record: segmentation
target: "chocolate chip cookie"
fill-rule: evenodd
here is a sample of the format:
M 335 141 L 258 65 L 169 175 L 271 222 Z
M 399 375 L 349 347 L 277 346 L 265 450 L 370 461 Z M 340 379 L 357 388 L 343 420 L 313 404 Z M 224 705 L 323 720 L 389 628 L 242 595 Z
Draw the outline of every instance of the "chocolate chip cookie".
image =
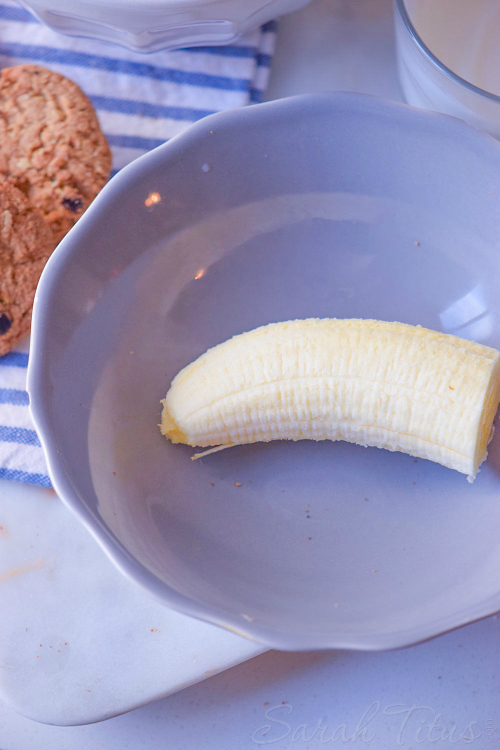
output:
M 57 244 L 82 214 L 107 181 L 111 164 L 111 153 L 106 139 L 101 130 L 91 102 L 75 83 L 59 74 L 37 65 L 21 65 L 0 71 L 0 176 L 23 192 L 31 203 L 43 216 L 52 229 Z
M 6 183 L 0 183 L 0 356 L 4 355 L 30 333 L 32 308 L 36 287 L 43 268 L 55 245 L 53 233 L 40 213 L 32 207 L 27 198 L 17 189 Z

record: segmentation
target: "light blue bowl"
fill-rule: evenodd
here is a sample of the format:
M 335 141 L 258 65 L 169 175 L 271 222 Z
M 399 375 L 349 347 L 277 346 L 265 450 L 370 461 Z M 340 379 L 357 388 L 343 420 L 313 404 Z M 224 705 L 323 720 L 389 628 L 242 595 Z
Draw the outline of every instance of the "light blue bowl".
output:
M 56 490 L 125 574 L 172 607 L 282 649 L 344 648 L 379 649 L 407 645 L 500 610 L 500 440 L 492 443 L 489 460 L 472 486 L 464 476 L 434 464 L 403 455 L 341 443 L 279 442 L 235 448 L 192 463 L 192 448 L 169 444 L 159 433 L 160 403 L 174 374 L 206 349 L 236 334 L 273 321 L 311 317 L 361 317 L 420 324 L 500 347 L 500 144 L 457 120 L 360 95 L 330 94 L 294 98 L 211 116 L 126 168 L 111 181 L 49 260 L 37 292 L 28 378 L 32 409 Z

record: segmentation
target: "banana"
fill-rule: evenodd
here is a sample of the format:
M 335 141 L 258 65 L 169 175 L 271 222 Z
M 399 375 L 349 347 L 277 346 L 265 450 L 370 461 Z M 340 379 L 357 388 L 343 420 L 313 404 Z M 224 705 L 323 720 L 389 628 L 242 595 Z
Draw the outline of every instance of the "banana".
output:
M 356 319 L 307 319 L 270 324 L 239 335 L 210 349 L 179 372 L 172 382 L 163 403 L 161 433 L 173 442 L 202 447 L 215 446 L 201 455 L 235 445 L 280 439 L 340 440 L 397 451 L 434 461 L 466 474 L 471 482 L 485 458 L 500 397 L 500 353 L 495 349 L 451 335 L 401 323 Z

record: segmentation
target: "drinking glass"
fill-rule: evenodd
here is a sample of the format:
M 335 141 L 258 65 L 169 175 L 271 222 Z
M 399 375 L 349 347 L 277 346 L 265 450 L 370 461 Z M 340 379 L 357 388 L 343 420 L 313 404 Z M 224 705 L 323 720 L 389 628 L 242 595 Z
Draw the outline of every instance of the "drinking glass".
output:
M 500 139 L 500 1 L 494 0 L 394 0 L 394 9 L 397 57 L 399 77 L 405 99 L 411 105 L 456 116 Z

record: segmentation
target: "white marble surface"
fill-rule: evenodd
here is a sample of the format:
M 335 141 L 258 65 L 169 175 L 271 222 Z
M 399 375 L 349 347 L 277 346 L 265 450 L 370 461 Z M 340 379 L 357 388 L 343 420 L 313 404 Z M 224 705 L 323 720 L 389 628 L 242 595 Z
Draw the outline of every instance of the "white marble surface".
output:
M 271 99 L 298 94 L 334 90 L 356 91 L 398 100 L 403 100 L 396 73 L 392 8 L 392 0 L 314 0 L 305 9 L 281 18 L 276 50 L 267 98 Z
M 498 673 L 500 650 L 500 619 L 492 618 L 410 649 L 379 654 L 338 652 L 305 654 L 266 653 L 167 698 L 106 722 L 80 727 L 49 727 L 24 719 L 0 703 L 0 749 L 9 750 L 254 750 L 266 746 L 272 750 L 318 750 L 326 748 L 353 747 L 368 750 L 446 750 L 469 747 L 473 750 L 495 750 L 500 745 L 500 687 Z M 326 729 L 322 740 L 320 731 L 308 742 L 320 720 Z M 355 737 L 363 723 L 366 731 L 356 741 L 344 742 L 343 738 Z M 336 730 L 338 739 L 334 742 L 331 737 Z
M 0 750 L 86 750 L 92 748 L 162 750 L 178 749 L 243 750 L 265 744 L 283 750 L 346 746 L 344 739 L 356 737 L 356 725 L 365 722 L 356 743 L 372 750 L 449 748 L 468 745 L 479 750 L 500 747 L 500 680 L 497 667 L 500 654 L 500 619 L 493 617 L 410 649 L 380 654 L 348 653 L 283 654 L 271 651 L 150 705 L 101 723 L 82 727 L 44 726 L 16 714 L 13 705 L 34 715 L 41 705 L 56 721 L 75 719 L 79 711 L 108 715 L 116 710 L 125 695 L 136 694 L 136 705 L 146 701 L 172 677 L 167 665 L 175 664 L 183 675 L 176 687 L 200 678 L 215 663 L 219 669 L 232 663 L 227 644 L 234 644 L 234 662 L 250 655 L 255 646 L 214 628 L 214 648 L 193 650 L 194 664 L 180 663 L 174 641 L 189 634 L 189 619 L 168 613 L 126 583 L 52 495 L 3 483 L 0 487 L 0 508 L 10 536 L 0 536 L 0 572 L 3 615 L 24 601 L 12 627 L 0 626 L 0 692 L 8 693 L 10 706 L 0 703 Z M 395 71 L 390 0 L 315 0 L 305 9 L 282 19 L 269 98 L 330 89 L 356 90 L 401 99 Z M 79 552 L 80 569 L 73 585 L 64 575 L 69 547 Z M 37 565 L 16 576 L 1 577 L 26 562 Z M 145 631 L 141 650 L 132 647 L 138 626 Z M 37 584 L 42 578 L 54 598 L 41 597 Z M 13 678 L 12 666 L 22 664 L 22 679 Z M 307 741 L 320 720 L 326 729 Z M 50 622 L 49 612 L 61 618 L 56 626 Z M 58 598 L 63 590 L 68 598 L 62 606 Z M 50 688 L 44 678 L 44 669 L 50 673 Z M 101 580 L 98 590 L 89 578 Z M 46 539 L 43 530 L 53 525 Z M 3 557 L 6 544 L 12 549 Z M 39 521 L 39 531 L 30 532 Z
M 0 588 L 3 617 L 0 623 L 0 695 L 6 703 L 24 715 L 39 721 L 61 725 L 79 724 L 108 718 L 173 692 L 262 652 L 262 647 L 221 629 L 169 610 L 123 576 L 108 559 L 92 537 L 50 491 L 0 481 Z

